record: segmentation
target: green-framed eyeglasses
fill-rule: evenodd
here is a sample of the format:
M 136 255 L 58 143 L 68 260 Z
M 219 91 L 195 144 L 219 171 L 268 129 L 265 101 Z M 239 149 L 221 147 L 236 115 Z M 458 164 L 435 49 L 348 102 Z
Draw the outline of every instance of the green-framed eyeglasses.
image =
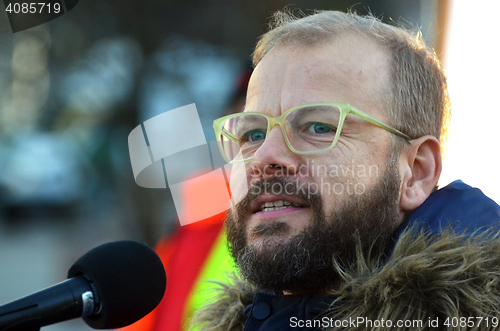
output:
M 255 153 L 265 140 L 273 126 L 279 125 L 286 144 L 291 151 L 298 154 L 313 154 L 325 152 L 334 148 L 339 139 L 341 131 L 356 121 L 353 115 L 388 131 L 408 141 L 413 138 L 346 103 L 313 103 L 298 106 L 288 110 L 278 117 L 271 117 L 264 113 L 252 112 L 246 112 L 229 115 L 215 120 L 213 125 L 219 148 L 225 160 L 230 163 L 251 161 Z

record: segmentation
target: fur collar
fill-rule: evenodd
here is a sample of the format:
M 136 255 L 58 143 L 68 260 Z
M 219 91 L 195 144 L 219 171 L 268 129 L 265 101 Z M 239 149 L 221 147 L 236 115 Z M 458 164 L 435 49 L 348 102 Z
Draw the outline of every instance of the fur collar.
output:
M 458 236 L 447 230 L 440 234 L 430 234 L 409 230 L 403 233 L 395 246 L 392 254 L 384 264 L 379 261 L 370 262 L 358 253 L 357 264 L 352 270 L 339 270 L 343 280 L 343 286 L 335 294 L 339 296 L 324 315 L 341 320 L 355 319 L 360 316 L 372 320 L 420 320 L 424 322 L 423 327 L 413 328 L 403 327 L 399 329 L 393 325 L 393 328 L 373 327 L 365 330 L 466 330 L 452 325 L 448 328 L 442 324 L 448 317 L 450 322 L 455 318 L 455 322 L 472 320 L 477 328 L 469 328 L 476 330 L 500 330 L 500 235 L 482 234 L 472 237 Z M 252 302 L 256 290 L 246 283 L 235 277 L 229 285 L 220 284 L 219 293 L 212 303 L 199 310 L 192 321 L 192 325 L 198 325 L 200 331 L 242 331 L 247 317 L 242 310 Z M 426 322 L 438 318 L 440 324 L 438 328 L 429 327 Z M 492 317 L 499 318 L 496 328 L 491 324 Z M 341 330 L 361 330 L 347 327 Z

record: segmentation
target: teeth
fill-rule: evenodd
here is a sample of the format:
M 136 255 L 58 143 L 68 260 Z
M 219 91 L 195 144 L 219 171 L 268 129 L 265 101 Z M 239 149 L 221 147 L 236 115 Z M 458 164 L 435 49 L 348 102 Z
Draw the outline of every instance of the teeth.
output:
M 261 210 L 265 212 L 269 211 L 278 210 L 288 208 L 290 207 L 277 207 L 273 208 L 271 207 L 269 208 L 264 208 Z
M 263 211 L 267 211 L 278 210 L 290 207 L 291 206 L 299 207 L 301 205 L 295 204 L 297 203 L 292 203 L 288 201 L 278 200 L 279 201 L 269 202 L 263 203 L 260 207 L 261 210 Z

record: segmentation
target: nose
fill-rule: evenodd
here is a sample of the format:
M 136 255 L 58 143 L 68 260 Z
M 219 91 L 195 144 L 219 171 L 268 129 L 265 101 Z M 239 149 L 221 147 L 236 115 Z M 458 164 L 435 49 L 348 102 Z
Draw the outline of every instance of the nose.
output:
M 266 139 L 254 154 L 254 158 L 252 161 L 252 168 L 253 174 L 261 178 L 266 178 L 278 176 L 290 176 L 296 174 L 300 161 L 298 155 L 292 152 L 288 147 L 281 131 L 279 125 L 275 125 L 270 131 Z

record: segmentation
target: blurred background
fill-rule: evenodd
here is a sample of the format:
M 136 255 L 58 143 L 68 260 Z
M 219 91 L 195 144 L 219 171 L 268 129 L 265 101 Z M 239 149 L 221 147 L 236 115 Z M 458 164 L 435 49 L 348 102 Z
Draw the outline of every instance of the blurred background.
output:
M 421 29 L 426 42 L 435 49 L 447 68 L 454 113 L 447 159 L 441 185 L 460 177 L 471 185 L 480 187 L 496 201 L 500 200 L 497 175 L 498 147 L 497 125 L 499 106 L 493 99 L 499 82 L 487 80 L 499 75 L 492 41 L 499 27 L 488 27 L 488 13 L 495 13 L 496 1 L 490 1 L 471 19 L 474 9 L 471 4 L 432 0 L 308 1 L 288 1 L 174 0 L 83 0 L 72 10 L 57 20 L 13 34 L 2 1 L 0 17 L 0 305 L 64 280 L 69 266 L 89 249 L 108 241 L 127 239 L 141 241 L 153 246 L 160 237 L 174 230 L 178 225 L 170 191 L 141 188 L 135 184 L 128 154 L 127 137 L 131 130 L 149 118 L 175 108 L 196 102 L 207 141 L 213 141 L 212 121 L 223 114 L 237 90 L 242 75 L 248 74 L 249 58 L 258 36 L 267 31 L 267 23 L 273 12 L 286 6 L 295 11 L 308 13 L 314 9 L 354 10 L 362 14 L 370 12 L 384 21 Z M 43 330 L 89 330 L 81 320 L 48 327 Z

